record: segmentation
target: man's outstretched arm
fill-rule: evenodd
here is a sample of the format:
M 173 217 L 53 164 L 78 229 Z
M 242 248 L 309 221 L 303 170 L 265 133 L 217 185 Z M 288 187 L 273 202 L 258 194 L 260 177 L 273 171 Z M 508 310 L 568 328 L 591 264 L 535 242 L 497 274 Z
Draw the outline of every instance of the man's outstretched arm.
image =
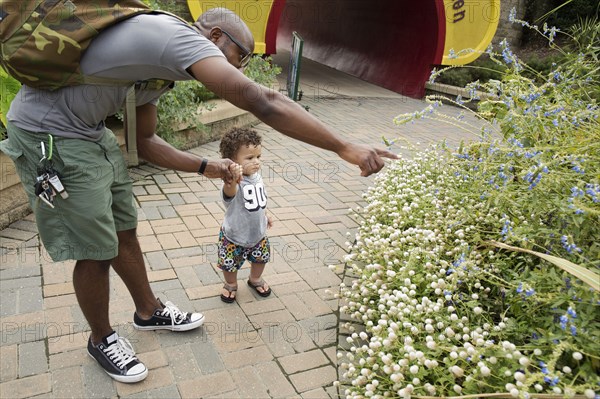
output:
M 189 69 L 195 78 L 220 97 L 243 109 L 252 113 L 261 120 L 278 131 L 290 137 L 321 148 L 335 152 L 344 160 L 360 167 L 361 175 L 366 176 L 379 171 L 384 167 L 384 158 L 398 159 L 396 155 L 384 149 L 349 142 L 334 132 L 299 105 L 277 91 L 271 90 L 252 81 L 231 65 L 225 59 L 218 57 L 210 57 L 194 63 Z

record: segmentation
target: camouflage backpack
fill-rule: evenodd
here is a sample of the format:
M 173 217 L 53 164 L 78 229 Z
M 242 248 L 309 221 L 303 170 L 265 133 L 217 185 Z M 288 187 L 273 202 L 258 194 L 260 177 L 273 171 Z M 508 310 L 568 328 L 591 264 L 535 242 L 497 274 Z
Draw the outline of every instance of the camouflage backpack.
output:
M 96 84 L 130 86 L 128 93 L 126 107 L 130 162 L 137 165 L 137 151 L 135 151 L 135 130 L 135 85 L 155 89 L 159 89 L 173 83 L 157 79 L 141 82 L 86 76 L 82 74 L 79 66 L 81 57 L 91 42 L 102 30 L 130 17 L 144 13 L 167 12 L 151 10 L 142 0 L 1 0 L 0 15 L 1 65 L 11 76 L 28 86 L 47 90 L 55 90 L 61 87 L 85 84 Z
M 0 62 L 7 72 L 19 81 L 32 87 L 51 90 L 61 87 L 91 82 L 82 75 L 79 66 L 80 58 L 93 38 L 102 30 L 124 19 L 142 13 L 153 11 L 140 0 L 2 0 L 0 12 L 0 37 L 2 44 Z

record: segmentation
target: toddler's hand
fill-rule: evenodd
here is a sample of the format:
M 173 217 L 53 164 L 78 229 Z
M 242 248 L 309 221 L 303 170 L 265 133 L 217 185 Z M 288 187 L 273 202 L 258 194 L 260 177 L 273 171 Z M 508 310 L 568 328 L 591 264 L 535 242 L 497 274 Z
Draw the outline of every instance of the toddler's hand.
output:
M 236 163 L 232 163 L 229 167 L 229 169 L 232 175 L 233 181 L 236 184 L 240 182 L 242 178 L 243 174 L 243 170 L 242 166 Z

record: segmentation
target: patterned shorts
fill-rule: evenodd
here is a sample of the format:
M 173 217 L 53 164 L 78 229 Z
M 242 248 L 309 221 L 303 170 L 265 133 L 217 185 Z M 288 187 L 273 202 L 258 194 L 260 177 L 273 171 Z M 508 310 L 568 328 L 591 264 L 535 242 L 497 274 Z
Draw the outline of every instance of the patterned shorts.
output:
M 240 269 L 245 261 L 246 260 L 252 263 L 267 263 L 270 258 L 270 245 L 268 237 L 266 236 L 259 242 L 252 247 L 244 247 L 236 244 L 228 240 L 221 229 L 219 234 L 218 253 L 218 261 L 217 266 L 222 270 L 229 272 L 234 272 Z

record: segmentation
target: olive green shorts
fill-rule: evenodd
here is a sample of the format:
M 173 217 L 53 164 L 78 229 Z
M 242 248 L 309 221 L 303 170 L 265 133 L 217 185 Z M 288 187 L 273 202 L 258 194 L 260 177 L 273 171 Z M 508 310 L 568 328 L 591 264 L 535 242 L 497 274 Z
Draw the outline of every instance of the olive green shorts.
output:
M 98 142 L 53 136 L 52 165 L 59 175 L 68 195 L 67 199 L 55 196 L 52 208 L 35 196 L 34 187 L 39 162 L 42 157 L 41 142 L 45 145 L 47 157 L 49 138 L 48 134 L 27 132 L 8 123 L 7 130 L 9 139 L 2 142 L 0 149 L 14 161 L 18 175 L 28 195 L 31 207 L 34 212 L 39 234 L 45 248 L 55 262 L 71 259 L 109 260 L 118 255 L 118 243 L 117 232 L 137 228 L 137 213 L 132 192 L 132 183 L 128 173 L 124 159 L 114 134 L 108 128 Z

